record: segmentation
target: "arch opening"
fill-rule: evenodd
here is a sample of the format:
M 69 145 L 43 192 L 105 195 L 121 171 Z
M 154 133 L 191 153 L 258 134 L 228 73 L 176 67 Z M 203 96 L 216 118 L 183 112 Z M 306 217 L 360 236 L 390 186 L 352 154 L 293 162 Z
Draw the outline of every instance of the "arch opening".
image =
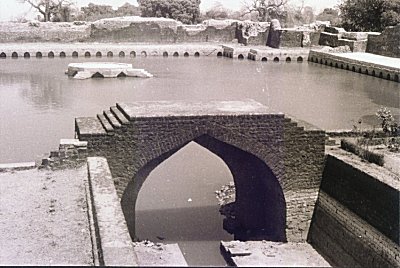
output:
M 389 80 L 391 80 L 391 78 L 390 74 L 387 74 L 387 75 L 386 79 Z
M 12 54 L 12 58 L 18 58 L 18 53 L 17 52 L 13 52 Z
M 168 57 L 168 52 L 164 51 L 166 52 L 163 52 L 163 57 Z
M 322 64 L 323 64 L 323 59 L 320 59 L 319 63 Z
M 6 58 L 6 55 L 3 51 L 0 55 L 0 58 Z
M 297 62 L 301 63 L 302 61 L 303 63 L 303 59 L 300 55 L 297 59 Z
M 399 82 L 399 76 L 397 73 L 394 77 L 394 81 L 397 82 Z
M 261 61 L 266 62 L 268 61 L 267 57 L 263 57 L 261 60 Z
M 95 56 L 98 57 L 102 57 L 102 53 L 99 51 L 97 52 L 96 52 Z
M 243 54 L 239 54 L 238 57 L 239 60 L 243 60 L 244 58 Z
M 272 60 L 275 62 L 279 62 L 279 58 L 277 57 L 276 57 Z
M 92 77 L 93 78 L 104 78 L 104 77 L 101 73 L 97 72 L 93 74 Z
M 61 58 L 65 58 L 66 57 L 66 53 L 62 51 L 62 53 L 61 51 L 59 55 Z
M 119 53 L 119 57 L 125 57 L 125 52 L 124 51 L 120 51 Z
M 187 52 L 185 52 L 184 55 L 184 57 L 189 57 L 189 53 Z
M 30 58 L 30 53 L 29 52 L 25 52 L 24 54 L 24 58 Z
M 147 52 L 146 51 L 142 51 L 141 54 L 142 57 L 147 57 Z
M 127 75 L 123 72 L 119 73 L 117 76 L 118 78 L 123 77 L 127 77 Z
M 132 58 L 136 57 L 136 52 L 135 51 L 131 51 L 130 54 L 131 59 Z
M 37 52 L 36 54 L 36 58 L 42 58 L 42 53 L 41 52 Z
M 224 229 L 233 234 L 236 240 L 255 240 L 286 241 L 285 227 L 286 225 L 286 204 L 282 189 L 277 179 L 269 167 L 260 159 L 254 155 L 239 148 L 221 141 L 208 135 L 203 135 L 194 139 L 193 141 L 205 148 L 223 160 L 228 167 L 233 177 L 236 189 L 236 199 L 234 205 L 234 217 L 227 217 L 224 221 Z M 144 182 L 151 172 L 161 163 L 167 159 L 189 143 L 187 142 L 151 160 L 150 160 L 139 169 L 130 181 L 125 189 L 121 200 L 121 204 L 132 239 L 135 239 L 135 215 L 137 196 Z
M 200 53 L 199 52 L 195 52 L 194 56 L 196 57 L 200 57 Z
M 91 55 L 89 51 L 86 51 L 84 55 L 84 57 L 88 58 L 92 56 Z
M 79 52 L 75 51 L 72 53 L 72 57 L 76 58 L 77 56 L 78 58 L 78 53 Z
M 107 57 L 113 57 L 113 52 L 109 51 L 107 53 Z
M 287 57 L 286 60 L 287 63 L 290 63 L 291 62 L 291 58 L 289 57 Z M 322 63 L 322 62 L 321 61 L 321 63 Z
M 178 52 L 174 52 L 173 55 L 174 57 L 178 57 L 179 55 L 179 53 Z

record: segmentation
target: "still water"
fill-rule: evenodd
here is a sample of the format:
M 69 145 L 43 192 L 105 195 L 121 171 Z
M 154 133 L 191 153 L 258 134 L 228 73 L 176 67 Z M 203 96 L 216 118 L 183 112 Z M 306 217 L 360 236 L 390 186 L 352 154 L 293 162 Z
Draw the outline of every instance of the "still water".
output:
M 151 58 L 75 59 L 0 59 L 0 163 L 30 161 L 47 154 L 51 150 L 57 149 L 60 138 L 72 138 L 74 134 L 74 118 L 80 116 L 94 116 L 118 102 L 158 100 L 241 100 L 251 98 L 278 111 L 288 113 L 324 129 L 350 129 L 361 118 L 363 127 L 369 128 L 377 124 L 375 113 L 380 106 L 386 106 L 398 117 L 400 112 L 399 97 L 400 87 L 397 83 L 312 63 L 281 63 L 241 61 L 224 58 Z M 220 159 L 195 143 L 191 143 L 160 165 L 150 174 L 139 195 L 137 206 L 138 215 L 137 228 L 139 238 L 167 242 L 178 241 L 190 265 L 219 265 L 223 264 L 218 252 L 218 240 L 231 239 L 222 229 L 222 220 L 219 216 L 214 191 L 232 180 L 229 170 Z M 144 68 L 156 77 L 149 79 L 130 78 L 77 80 L 67 77 L 64 72 L 69 62 L 106 61 L 132 62 L 135 68 Z

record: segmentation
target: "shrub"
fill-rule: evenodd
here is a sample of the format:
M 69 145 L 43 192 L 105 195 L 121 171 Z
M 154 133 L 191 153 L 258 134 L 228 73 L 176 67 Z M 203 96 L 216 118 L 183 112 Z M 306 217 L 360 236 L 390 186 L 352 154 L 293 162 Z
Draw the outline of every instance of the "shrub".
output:
M 346 140 L 342 139 L 341 142 L 341 148 L 347 151 L 355 154 L 368 161 L 369 162 L 374 163 L 380 166 L 384 166 L 384 155 L 367 150 L 362 148 L 356 144 Z

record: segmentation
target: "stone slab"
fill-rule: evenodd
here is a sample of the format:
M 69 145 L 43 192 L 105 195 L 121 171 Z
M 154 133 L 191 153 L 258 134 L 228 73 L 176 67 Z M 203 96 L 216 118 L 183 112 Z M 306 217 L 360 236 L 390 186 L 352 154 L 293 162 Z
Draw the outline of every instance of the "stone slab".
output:
M 145 102 L 123 103 L 118 104 L 130 118 L 141 117 L 157 117 L 180 116 L 198 116 L 205 115 L 203 116 L 220 115 L 266 115 L 264 114 L 282 116 L 284 115 L 282 113 L 274 112 L 269 108 L 253 100 L 249 100 L 245 101 L 211 101 L 207 102 L 177 101 L 151 101 Z
M 221 241 L 221 248 L 230 263 L 238 267 L 299 267 L 330 267 L 330 264 L 320 255 L 316 251 L 309 243 L 286 243 L 266 241 L 249 241 L 245 242 L 235 241 L 225 242 Z M 238 255 L 234 253 L 238 251 Z
M 76 125 L 79 130 L 80 135 L 106 135 L 106 132 L 98 119 L 93 117 L 79 117 L 75 119 Z
M 137 258 L 133 249 L 133 245 L 130 237 L 120 203 L 108 165 L 107 159 L 99 157 L 90 157 L 88 160 L 88 169 L 90 188 L 93 204 L 93 208 L 96 230 L 99 237 L 101 253 L 100 263 L 105 266 L 137 266 Z
M 23 170 L 32 169 L 36 167 L 36 166 L 35 162 L 24 162 L 22 163 L 10 163 L 0 164 L 0 172 L 4 171 L 13 170 Z

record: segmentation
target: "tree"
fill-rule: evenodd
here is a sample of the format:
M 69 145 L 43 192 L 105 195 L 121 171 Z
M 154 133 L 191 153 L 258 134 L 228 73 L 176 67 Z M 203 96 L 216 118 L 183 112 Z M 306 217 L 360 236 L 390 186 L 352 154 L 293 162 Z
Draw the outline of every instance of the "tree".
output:
M 244 5 L 246 12 L 242 15 L 244 15 L 256 12 L 257 14 L 257 20 L 261 22 L 269 21 L 272 19 L 279 19 L 285 16 L 284 10 L 284 6 L 288 3 L 289 0 L 251 0 L 251 2 L 245 2 Z
M 323 21 L 330 21 L 331 25 L 335 26 L 340 24 L 341 20 L 340 21 L 339 11 L 338 9 L 330 8 L 325 8 L 321 13 L 317 15 L 316 20 Z
M 206 11 L 205 15 L 206 19 L 224 19 L 228 18 L 231 11 L 226 8 L 219 2 L 215 2 L 213 6 L 208 10 Z
M 137 6 L 130 4 L 127 1 L 126 3 L 119 7 L 118 8 L 116 12 L 116 15 L 119 16 L 140 16 L 140 10 Z
M 74 4 L 69 0 L 18 0 L 18 2 L 22 3 L 26 3 L 30 5 L 39 12 L 39 13 L 43 15 L 43 21 L 48 22 L 46 21 L 50 21 L 53 16 L 57 17 L 58 22 L 59 21 L 69 21 L 69 18 L 71 7 Z
M 99 5 L 91 3 L 89 3 L 87 7 L 81 7 L 81 13 L 78 17 L 79 20 L 89 21 L 93 21 L 105 18 L 108 18 L 115 17 L 115 10 L 113 10 L 112 6 L 108 5 Z
M 200 15 L 200 0 L 173 0 L 169 1 L 159 0 L 138 0 L 139 6 L 141 13 L 142 17 L 162 17 L 175 19 L 180 21 L 186 24 L 194 24 L 198 22 Z
M 382 31 L 386 27 L 395 25 L 400 23 L 400 0 L 345 0 L 339 7 L 341 12 L 342 26 L 349 31 Z

